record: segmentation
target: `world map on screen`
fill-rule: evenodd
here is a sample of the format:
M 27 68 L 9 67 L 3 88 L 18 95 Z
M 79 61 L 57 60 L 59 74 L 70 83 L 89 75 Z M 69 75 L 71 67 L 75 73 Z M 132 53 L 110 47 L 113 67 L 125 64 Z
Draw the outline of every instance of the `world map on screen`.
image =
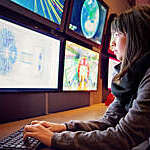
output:
M 92 38 L 95 34 L 97 30 L 99 23 L 99 8 L 98 4 L 96 0 L 85 0 L 85 1 L 82 7 L 81 16 L 81 28 L 83 33 L 86 38 Z

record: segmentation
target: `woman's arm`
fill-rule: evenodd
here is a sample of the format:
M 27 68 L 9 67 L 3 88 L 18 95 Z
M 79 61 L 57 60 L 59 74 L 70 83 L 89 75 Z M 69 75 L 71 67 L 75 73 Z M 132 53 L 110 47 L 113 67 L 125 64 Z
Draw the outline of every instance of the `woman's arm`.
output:
M 104 131 L 96 130 L 88 132 L 82 131 L 75 132 L 67 131 L 60 133 L 54 133 L 54 135 L 52 138 L 52 147 L 63 149 L 76 150 L 93 150 L 91 149 L 98 150 L 129 150 L 134 147 L 136 146 L 145 140 L 150 136 L 150 83 L 150 69 L 149 69 L 142 81 L 139 87 L 137 95 L 137 98 L 134 100 L 132 108 L 129 111 L 119 122 L 115 127 L 109 127 L 105 130 Z
M 71 120 L 71 121 L 65 123 L 68 131 L 87 131 L 98 130 L 102 130 L 100 131 L 107 129 L 109 127 L 115 127 L 116 125 L 123 116 L 125 116 L 126 113 L 125 108 L 124 110 L 116 98 L 112 103 L 113 104 L 110 104 L 106 112 L 103 117 L 98 120 L 86 121 Z
M 125 117 L 126 112 L 119 103 L 117 99 L 116 98 L 108 108 L 106 112 L 103 117 L 98 120 L 86 121 L 82 121 L 74 120 L 67 122 L 63 124 L 53 123 L 45 121 L 38 121 L 36 120 L 31 122 L 32 125 L 37 124 L 39 124 L 49 129 L 50 131 L 55 132 L 60 132 L 68 130 L 69 131 L 85 131 L 100 130 L 102 131 L 108 128 L 109 127 L 115 127 L 115 126 L 124 115 Z

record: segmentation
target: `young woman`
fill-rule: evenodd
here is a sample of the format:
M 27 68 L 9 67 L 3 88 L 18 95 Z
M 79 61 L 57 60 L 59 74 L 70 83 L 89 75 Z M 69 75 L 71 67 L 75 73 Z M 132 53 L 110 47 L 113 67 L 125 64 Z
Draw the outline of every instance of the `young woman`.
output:
M 34 137 L 38 139 L 46 145 L 56 148 L 70 150 L 126 150 L 137 149 L 139 148 L 133 148 L 146 141 L 148 141 L 150 134 L 150 6 L 143 6 L 139 7 L 136 7 L 121 14 L 115 18 L 112 24 L 112 34 L 113 38 L 112 45 L 115 55 L 116 53 L 117 58 L 121 60 L 121 63 L 115 67 L 117 73 L 113 79 L 112 84 L 112 92 L 115 96 L 115 100 L 113 102 L 108 108 L 106 112 L 102 118 L 98 120 L 85 122 L 81 121 L 72 121 L 62 124 L 56 124 L 44 121 L 33 121 L 31 125 L 27 125 L 24 130 L 24 138 L 29 136 Z M 145 143 L 138 150 L 143 150 L 147 147 Z

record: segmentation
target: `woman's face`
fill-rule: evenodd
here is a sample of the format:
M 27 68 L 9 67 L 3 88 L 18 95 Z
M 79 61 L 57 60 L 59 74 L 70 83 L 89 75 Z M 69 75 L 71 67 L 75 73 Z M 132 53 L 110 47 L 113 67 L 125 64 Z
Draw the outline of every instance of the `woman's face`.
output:
M 110 43 L 111 49 L 114 53 L 116 55 L 117 59 L 121 61 L 123 58 L 125 53 L 126 41 L 126 34 L 121 32 L 115 32 L 117 31 L 113 32 L 112 31 L 111 42 Z

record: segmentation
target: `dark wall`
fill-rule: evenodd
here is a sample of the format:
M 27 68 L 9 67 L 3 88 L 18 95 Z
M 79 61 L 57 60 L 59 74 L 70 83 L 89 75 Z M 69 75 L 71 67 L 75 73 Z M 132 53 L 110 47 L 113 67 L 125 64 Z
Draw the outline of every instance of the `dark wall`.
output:
M 13 121 L 29 118 L 47 114 L 47 110 L 45 109 L 48 109 L 48 113 L 62 111 L 75 108 L 89 105 L 90 101 L 90 96 L 88 92 L 61 92 L 57 93 L 48 93 L 46 97 L 46 93 L 1 93 L 0 96 L 0 123 Z M 46 98 L 48 101 L 48 103 L 46 103 Z
M 6 122 L 18 120 L 26 118 L 33 117 L 46 114 L 45 113 L 45 94 L 37 93 L 33 93 L 29 94 L 25 93 L 3 93 L 5 94 L 0 94 L 0 123 L 2 122 Z
M 62 93 L 49 93 L 48 98 L 48 111 L 49 113 L 53 112 L 62 111 L 75 108 L 89 105 L 90 103 L 90 93 L 88 92 L 66 92 Z

